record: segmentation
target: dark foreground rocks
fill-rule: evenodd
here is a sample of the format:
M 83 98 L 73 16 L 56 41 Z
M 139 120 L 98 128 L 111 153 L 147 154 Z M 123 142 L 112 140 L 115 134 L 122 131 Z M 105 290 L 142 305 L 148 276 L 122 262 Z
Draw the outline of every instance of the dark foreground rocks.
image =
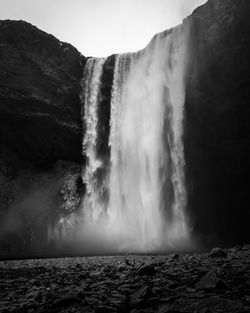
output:
M 176 255 L 144 256 L 131 255 L 115 256 L 85 257 L 12 261 L 0 261 L 0 312 L 91 312 L 95 313 L 132 312 L 190 313 L 199 312 L 205 313 L 230 312 L 246 313 L 250 311 L 250 245 L 228 249 L 226 255 L 216 258 L 207 253 L 180 254 L 178 258 Z

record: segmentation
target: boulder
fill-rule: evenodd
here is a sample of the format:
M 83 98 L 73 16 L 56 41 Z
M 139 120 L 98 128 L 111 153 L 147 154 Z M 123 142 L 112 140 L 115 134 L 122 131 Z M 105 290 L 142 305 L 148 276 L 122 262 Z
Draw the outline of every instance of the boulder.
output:
M 227 253 L 224 249 L 218 248 L 213 248 L 209 254 L 210 257 L 217 258 L 223 258 L 227 257 Z

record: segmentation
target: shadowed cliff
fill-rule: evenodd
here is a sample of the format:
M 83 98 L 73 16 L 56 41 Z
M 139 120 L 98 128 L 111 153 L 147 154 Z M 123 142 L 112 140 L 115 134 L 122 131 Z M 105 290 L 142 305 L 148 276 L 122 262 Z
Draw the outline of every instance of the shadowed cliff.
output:
M 80 200 L 81 181 L 80 177 L 82 157 L 81 151 L 82 139 L 81 106 L 79 96 L 81 85 L 82 70 L 86 59 L 73 47 L 23 21 L 7 21 L 0 21 L 0 184 L 1 188 L 0 199 L 0 245 L 1 253 L 41 253 L 41 248 L 46 245 L 48 225 L 53 225 L 59 218 L 76 208 Z
M 248 191 L 249 181 L 250 153 L 250 112 L 249 108 L 250 98 L 250 65 L 249 61 L 250 49 L 250 4 L 248 0 L 233 1 L 224 0 L 216 1 L 210 0 L 207 4 L 195 10 L 191 17 L 190 56 L 190 66 L 187 81 L 187 89 L 185 109 L 185 137 L 186 175 L 188 198 L 188 210 L 193 218 L 194 232 L 201 234 L 206 243 L 213 244 L 237 244 L 250 241 L 248 226 L 250 216 Z
M 79 94 L 80 90 L 80 81 L 82 74 L 82 68 L 85 58 L 71 45 L 61 42 L 51 35 L 46 34 L 30 24 L 22 21 L 7 21 L 0 21 L 0 133 L 1 143 L 14 152 L 23 159 L 37 166 L 45 166 L 59 159 L 65 159 L 79 162 L 81 158 L 81 123 Z

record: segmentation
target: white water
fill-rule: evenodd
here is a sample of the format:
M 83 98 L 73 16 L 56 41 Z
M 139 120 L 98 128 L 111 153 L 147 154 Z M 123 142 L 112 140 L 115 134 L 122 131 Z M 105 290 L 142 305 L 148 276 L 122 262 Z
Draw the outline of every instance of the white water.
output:
M 78 218 L 75 234 L 85 250 L 98 252 L 145 252 L 162 251 L 182 249 L 190 245 L 189 227 L 185 210 L 186 202 L 183 142 L 183 109 L 185 97 L 185 80 L 187 45 L 187 27 L 181 26 L 173 29 L 170 33 L 162 33 L 155 36 L 147 47 L 138 53 L 117 55 L 114 73 L 111 104 L 110 131 L 109 143 L 110 147 L 110 167 L 108 173 L 101 183 L 97 173 L 104 166 L 104 162 L 96 156 L 96 142 L 98 138 L 98 108 L 101 104 L 100 97 L 101 78 L 103 71 L 104 59 L 89 59 L 86 65 L 83 80 L 85 82 L 82 95 L 82 100 L 84 104 L 84 125 L 86 126 L 83 144 L 83 152 L 86 156 L 87 162 L 82 176 L 86 187 L 86 192 L 82 203 L 83 213 L 83 219 Z M 109 202 L 103 202 L 101 196 L 103 184 L 109 192 Z
M 185 96 L 185 63 L 186 47 L 185 38 L 181 28 L 176 28 L 171 35 L 165 37 L 160 34 L 154 38 L 147 48 L 141 53 L 137 55 L 124 54 L 117 57 L 113 88 L 111 124 L 111 141 L 110 202 L 108 212 L 111 225 L 109 230 L 122 238 L 121 243 L 124 249 L 132 250 L 153 251 L 164 247 L 169 248 L 181 243 L 188 238 L 188 230 L 185 212 L 186 196 L 184 182 L 184 160 L 182 136 L 183 107 Z M 167 175 L 172 182 L 174 194 L 171 208 L 164 208 L 162 201 L 162 185 Z M 164 135 L 164 124 L 166 120 L 167 115 L 170 133 Z M 170 155 L 166 155 L 164 140 L 167 140 L 170 147 Z M 171 217 L 169 221 L 164 214 L 164 209 L 171 211 Z M 168 159 L 172 160 L 172 167 L 168 168 Z M 129 71 L 125 65 L 130 59 L 130 66 Z
M 97 116 L 99 100 L 99 91 L 103 66 L 105 59 L 101 59 L 89 58 L 85 66 L 84 75 L 85 79 L 83 89 L 82 98 L 84 105 L 84 112 L 82 112 L 82 118 L 84 122 L 85 134 L 83 142 L 83 154 L 86 155 L 87 162 L 82 177 L 87 190 L 84 198 L 83 207 L 87 208 L 84 212 L 86 220 L 91 219 L 97 219 L 101 215 L 104 210 L 104 205 L 101 201 L 98 186 L 97 175 L 98 169 L 102 167 L 102 161 L 97 157 L 96 152 L 97 131 L 98 115 Z

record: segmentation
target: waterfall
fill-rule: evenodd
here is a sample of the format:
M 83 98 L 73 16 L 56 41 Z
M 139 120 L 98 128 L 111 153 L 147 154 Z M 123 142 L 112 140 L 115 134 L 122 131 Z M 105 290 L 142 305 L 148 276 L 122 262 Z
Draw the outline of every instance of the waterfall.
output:
M 98 112 L 98 108 L 100 101 L 100 95 L 99 91 L 103 66 L 105 59 L 100 59 L 90 58 L 85 65 L 84 74 L 82 98 L 84 105 L 82 112 L 83 127 L 85 131 L 85 135 L 83 141 L 83 153 L 86 157 L 86 166 L 84 169 L 82 176 L 86 189 L 83 206 L 88 209 L 84 211 L 86 219 L 92 218 L 97 220 L 104 210 L 104 205 L 101 200 L 100 189 L 98 185 L 98 171 L 102 166 L 102 161 L 97 157 L 96 148 L 97 142 Z
M 183 133 L 183 108 L 185 96 L 185 39 L 181 26 L 172 30 L 171 34 L 158 34 L 144 50 L 136 54 L 126 54 L 118 55 L 114 74 L 113 93 L 111 104 L 111 144 L 110 201 L 108 211 L 112 225 L 111 231 L 120 233 L 128 239 L 125 243 L 125 249 L 153 250 L 166 245 L 174 245 L 188 236 L 187 222 L 185 216 L 185 210 L 186 198 L 184 176 L 184 157 L 182 137 Z M 167 189 L 172 190 L 169 194 L 168 200 L 164 202 L 164 193 Z
M 83 220 L 81 233 L 85 243 L 90 240 L 93 245 L 106 246 L 108 251 L 149 252 L 174 249 L 189 244 L 189 229 L 185 209 L 186 203 L 185 180 L 184 169 L 185 165 L 183 143 L 183 111 L 185 96 L 185 80 L 187 45 L 187 36 L 184 26 L 179 26 L 167 32 L 160 33 L 154 37 L 146 48 L 136 53 L 124 53 L 116 56 L 110 105 L 110 131 L 108 144 L 110 153 L 109 166 L 97 154 L 98 126 L 101 118 L 98 114 L 98 109 L 102 104 L 102 76 L 106 59 L 89 58 L 84 70 L 82 98 L 84 130 L 83 153 L 86 157 L 86 163 L 82 176 L 86 189 L 82 205 L 83 211 Z M 103 189 L 108 190 L 108 201 L 103 201 L 102 195 Z M 107 167 L 104 175 L 97 175 L 103 168 Z

